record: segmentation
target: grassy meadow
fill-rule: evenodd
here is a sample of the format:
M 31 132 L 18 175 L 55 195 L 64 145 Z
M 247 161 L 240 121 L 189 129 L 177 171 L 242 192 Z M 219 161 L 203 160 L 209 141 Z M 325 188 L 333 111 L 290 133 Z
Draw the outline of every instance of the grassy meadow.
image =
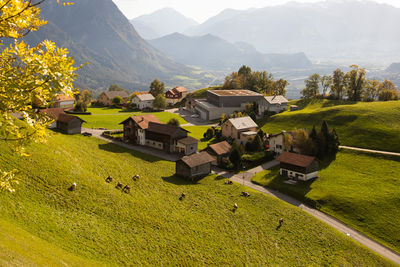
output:
M 130 113 L 118 112 L 118 109 L 102 108 L 91 108 L 87 111 L 92 112 L 93 115 L 79 115 L 80 118 L 86 121 L 83 125 L 83 127 L 88 128 L 104 128 L 112 130 L 117 129 L 122 129 L 123 125 L 118 124 L 120 123 L 129 117 L 134 115 L 151 114 L 155 115 L 161 122 L 166 123 L 173 118 L 177 118 L 181 125 L 188 123 L 181 116 L 168 112 L 156 112 L 152 113 L 134 112 Z M 115 112 L 113 113 L 107 113 L 109 112 Z M 94 114 L 93 112 L 98 112 Z
M 251 198 L 244 198 L 239 195 L 245 189 L 237 184 L 224 186 L 224 181 L 211 175 L 194 184 L 173 176 L 175 164 L 128 150 L 91 137 L 54 134 L 46 144 L 33 144 L 28 149 L 32 156 L 22 158 L 11 152 L 4 142 L 0 142 L 0 165 L 4 171 L 18 169 L 21 182 L 14 194 L 0 193 L 0 248 L 7 247 L 5 251 L 0 249 L 0 265 L 43 265 L 57 265 L 62 260 L 64 264 L 87 266 L 93 262 L 105 265 L 260 265 L 303 266 L 307 265 L 370 266 L 394 266 L 392 264 L 349 238 L 297 208 L 261 193 L 251 192 Z M 114 187 L 118 181 L 131 186 L 131 193 L 127 195 Z M 286 218 L 282 228 L 276 228 L 280 217 Z M 103 180 L 109 175 L 115 179 L 110 185 Z M 77 183 L 76 191 L 67 191 L 73 182 Z M 136 174 L 140 175 L 139 181 L 134 182 L 131 177 Z M 238 203 L 239 209 L 234 213 L 232 209 L 234 203 Z M 186 192 L 186 199 L 178 200 L 182 192 Z M 29 244 L 36 244 L 29 250 Z
M 287 111 L 283 113 L 275 115 L 259 123 L 263 130 L 269 133 L 278 133 L 284 130 L 289 131 L 295 129 L 306 128 L 311 130 L 314 125 L 319 129 L 323 120 L 326 120 L 331 128 L 335 128 L 338 133 L 340 141 L 342 145 L 396 152 L 400 152 L 400 101 L 378 102 L 366 102 L 354 103 L 323 100 L 315 100 L 311 101 L 296 101 L 291 103 L 298 105 L 303 109 L 293 112 Z
M 304 201 L 315 203 L 319 209 L 335 217 L 356 229 L 400 253 L 400 233 L 399 229 L 400 219 L 400 177 L 399 173 L 400 167 L 400 158 L 384 156 L 341 150 L 337 155 L 335 160 L 331 163 L 323 162 L 320 167 L 319 177 L 316 181 L 300 182 L 296 185 L 290 185 L 283 183 L 283 179 L 279 174 L 279 167 L 262 172 L 253 177 L 253 182 L 276 189 Z

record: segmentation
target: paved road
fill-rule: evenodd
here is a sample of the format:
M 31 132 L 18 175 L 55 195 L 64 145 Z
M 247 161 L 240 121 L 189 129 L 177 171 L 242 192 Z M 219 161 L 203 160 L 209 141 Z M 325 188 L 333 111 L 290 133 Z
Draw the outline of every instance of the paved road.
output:
M 103 140 L 128 149 L 147 154 L 157 157 L 161 159 L 174 162 L 178 160 L 180 158 L 178 155 L 174 154 L 169 154 L 165 152 L 155 149 L 147 147 L 141 146 L 137 146 L 129 144 L 124 143 L 119 141 L 107 138 L 101 135 L 104 131 L 105 130 L 98 130 L 86 128 L 82 128 L 82 132 L 86 132 L 91 133 L 93 137 Z
M 345 146 L 341 146 L 338 148 L 345 149 L 359 151 L 364 152 L 380 154 L 395 156 L 400 156 L 400 153 L 394 152 L 383 151 L 367 149 L 353 147 Z
M 212 171 L 221 176 L 263 193 L 273 196 L 299 208 L 320 220 L 326 223 L 353 239 L 391 261 L 400 266 L 400 255 L 368 237 L 353 229 L 336 219 L 301 202 L 291 197 L 277 191 L 254 184 L 251 182 L 251 178 L 257 173 L 277 165 L 280 163 L 275 160 L 245 172 L 235 175 L 229 172 L 216 168 Z

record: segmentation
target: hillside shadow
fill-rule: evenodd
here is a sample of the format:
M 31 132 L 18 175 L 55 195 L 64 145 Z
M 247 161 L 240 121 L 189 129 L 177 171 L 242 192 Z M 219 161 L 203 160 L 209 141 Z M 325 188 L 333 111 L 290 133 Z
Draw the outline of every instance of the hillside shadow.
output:
M 185 178 L 174 175 L 167 177 L 162 177 L 162 179 L 166 182 L 176 185 L 195 185 L 199 184 L 197 182 L 193 182 L 185 179 Z
M 109 152 L 119 154 L 123 154 L 128 153 L 132 155 L 132 156 L 151 163 L 160 161 L 163 160 L 154 156 L 143 153 L 129 149 L 120 146 L 112 143 L 107 143 L 105 144 L 100 144 L 98 145 L 99 149 Z
M 353 105 L 358 103 L 356 101 L 340 100 L 329 100 L 325 102 L 324 102 L 321 107 L 323 108 L 336 106 L 345 105 Z

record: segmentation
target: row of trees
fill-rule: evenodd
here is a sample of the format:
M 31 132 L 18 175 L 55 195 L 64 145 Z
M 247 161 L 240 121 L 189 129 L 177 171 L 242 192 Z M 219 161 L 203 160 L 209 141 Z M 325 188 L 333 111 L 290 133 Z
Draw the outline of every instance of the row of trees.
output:
M 285 133 L 285 150 L 291 151 L 295 148 L 301 154 L 307 155 L 314 156 L 322 160 L 326 157 L 334 156 L 337 152 L 340 144 L 338 135 L 334 128 L 331 132 L 326 121 L 323 121 L 320 131 L 318 133 L 315 127 L 315 125 L 310 133 L 307 129 L 299 129 L 295 130 L 290 133 Z
M 376 79 L 370 80 L 366 80 L 366 71 L 364 68 L 360 68 L 356 65 L 352 65 L 350 71 L 346 73 L 339 69 L 336 69 L 331 76 L 327 75 L 321 76 L 316 73 L 308 77 L 305 81 L 305 88 L 301 91 L 302 97 L 306 99 L 323 98 L 329 97 L 330 99 L 341 100 L 345 98 L 352 101 L 373 101 L 377 100 L 382 101 L 396 100 L 399 99 L 399 93 L 394 82 L 387 80 L 380 82 Z
M 226 76 L 224 84 L 222 89 L 246 89 L 261 93 L 267 95 L 286 95 L 286 87 L 290 84 L 284 79 L 275 80 L 272 74 L 265 71 L 262 72 L 258 71 L 252 71 L 250 67 L 244 65 L 237 71 L 239 72 L 234 72 L 227 76 Z

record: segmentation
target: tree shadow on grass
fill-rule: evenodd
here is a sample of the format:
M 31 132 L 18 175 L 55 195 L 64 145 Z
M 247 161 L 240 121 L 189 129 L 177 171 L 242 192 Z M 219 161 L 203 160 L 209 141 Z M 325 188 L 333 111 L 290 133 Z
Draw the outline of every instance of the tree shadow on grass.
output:
M 124 153 L 128 153 L 132 155 L 134 157 L 139 158 L 148 162 L 156 162 L 161 161 L 161 159 L 154 156 L 143 153 L 129 149 L 122 147 L 112 143 L 107 143 L 105 144 L 100 144 L 98 145 L 99 149 L 110 152 L 115 153 L 121 154 Z
M 174 175 L 167 177 L 162 177 L 162 179 L 166 182 L 176 185 L 196 185 L 199 184 L 195 181 L 193 182 L 189 180 L 186 180 L 185 178 Z

